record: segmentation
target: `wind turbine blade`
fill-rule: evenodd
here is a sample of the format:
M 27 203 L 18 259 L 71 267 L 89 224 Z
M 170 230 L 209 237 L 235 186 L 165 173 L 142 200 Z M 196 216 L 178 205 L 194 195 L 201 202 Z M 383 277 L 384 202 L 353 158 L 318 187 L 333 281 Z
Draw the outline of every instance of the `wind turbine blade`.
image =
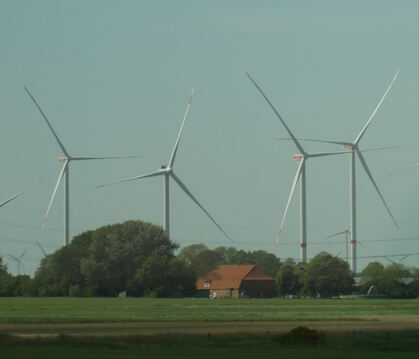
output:
M 361 245 L 361 246 L 365 248 L 366 246 L 364 243 L 358 240 L 357 239 L 357 243 Z
M 333 155 L 348 154 L 354 152 L 368 152 L 385 150 L 397 148 L 401 147 L 399 146 L 386 146 L 388 147 L 384 147 L 369 149 L 363 150 L 345 151 L 333 152 L 313 153 L 307 154 L 307 157 L 320 157 Z
M 101 160 L 116 159 L 120 159 L 139 158 L 143 158 L 147 156 L 142 156 L 138 155 L 140 156 L 113 156 L 95 157 L 73 157 L 70 159 L 75 160 Z
M 268 103 L 273 111 L 281 122 L 285 128 L 291 138 L 301 153 L 304 154 L 306 153 L 301 145 L 297 139 L 293 134 L 289 128 L 276 109 L 273 105 L 260 87 L 251 76 L 247 73 L 246 74 L 247 76 L 259 91 Z
M 326 236 L 325 239 L 331 238 L 339 236 L 343 234 L 346 234 L 347 232 L 348 231 L 344 231 L 336 233 Z
M 56 140 L 66 157 L 70 157 L 70 156 L 54 130 L 51 124 L 47 118 L 45 114 L 39 105 L 26 86 L 24 86 L 25 89 L 28 94 L 38 109 L 54 136 Z
M 22 191 L 7 199 L 0 203 L 0 207 L 4 206 L 4 205 L 18 197 L 24 193 L 30 190 L 36 186 L 34 185 Z M 42 183 L 44 181 L 40 181 L 36 184 L 38 185 Z
M 13 258 L 11 259 L 17 262 L 19 262 L 19 259 L 15 256 L 10 254 L 6 254 L 11 258 Z
M 384 94 L 375 108 L 370 117 L 355 140 L 354 143 L 355 145 L 358 144 L 373 119 L 374 118 L 376 113 L 392 87 L 400 71 L 398 68 L 393 78 L 387 88 Z
M 321 157 L 334 155 L 347 154 L 354 152 L 359 152 L 357 151 L 340 151 L 338 152 L 330 152 L 316 153 L 308 154 L 307 157 Z
M 234 242 L 233 240 L 223 229 L 217 222 L 209 213 L 198 201 L 189 190 L 177 176 L 172 172 L 171 171 L 171 175 L 174 180 L 179 186 L 190 198 L 209 218 L 215 225 L 224 235 L 224 236 L 232 242 Z
M 396 262 L 391 259 L 390 258 L 386 256 L 381 256 L 386 259 L 393 264 L 396 264 Z
M 297 184 L 300 177 L 303 165 L 305 161 L 304 157 L 300 162 L 297 168 L 297 169 L 292 185 L 290 193 L 288 199 L 280 226 L 279 235 L 281 235 L 284 226 L 285 220 L 289 207 L 291 200 Z
M 189 97 L 188 103 L 186 108 L 181 126 L 181 127 L 179 131 L 177 139 L 170 158 L 168 166 L 169 168 L 173 166 L 176 156 L 180 139 L 183 131 L 184 126 L 187 116 L 188 113 L 192 103 L 192 99 L 195 91 L 195 87 L 193 87 L 192 90 L 191 94 Z
M 345 145 L 352 146 L 352 143 L 350 142 L 337 141 L 327 140 L 315 139 L 301 138 L 297 138 L 298 141 L 315 142 L 328 143 L 332 144 Z M 293 139 L 291 138 L 275 138 L 275 140 L 282 141 L 290 141 Z
M 386 202 L 377 185 L 373 177 L 365 160 L 361 152 L 358 152 L 358 156 L 363 167 L 373 185 L 375 189 L 382 201 L 387 211 L 394 223 L 397 229 L 399 227 L 391 211 Z
M 43 254 L 45 258 L 47 255 L 47 253 L 46 252 L 41 245 L 36 239 L 35 241 L 36 243 L 39 248 Z
M 16 194 L 0 203 L 0 207 L 4 206 L 4 205 L 18 197 L 24 193 L 30 190 L 33 187 L 29 187 L 31 188 L 28 188 Z
M 95 187 L 98 188 L 104 187 L 120 183 L 127 182 L 139 179 L 145 178 L 152 177 L 164 174 L 164 172 L 162 171 L 157 171 L 143 175 L 137 176 L 122 180 L 114 182 L 107 184 L 103 184 Z
M 56 184 L 54 188 L 53 193 L 50 200 L 49 204 L 44 217 L 42 227 L 42 231 L 45 227 L 45 225 L 48 218 L 49 212 L 50 210 L 57 191 L 60 184 L 63 178 L 65 172 L 68 166 L 68 161 L 65 161 L 64 165 L 63 165 L 58 177 Z
M 396 174 L 400 172 L 406 171 L 411 169 L 419 167 L 419 164 L 415 164 L 415 165 L 407 167 L 407 168 L 402 169 L 391 172 L 383 176 L 382 177 L 382 178 L 385 177 Z

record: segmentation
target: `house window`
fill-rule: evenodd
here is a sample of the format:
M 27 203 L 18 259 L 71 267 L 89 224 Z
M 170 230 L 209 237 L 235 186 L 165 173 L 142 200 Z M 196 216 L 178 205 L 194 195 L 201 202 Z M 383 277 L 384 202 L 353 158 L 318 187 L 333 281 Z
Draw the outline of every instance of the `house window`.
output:
M 204 287 L 210 287 L 211 283 L 211 281 L 210 280 L 206 280 L 205 282 L 204 280 Z

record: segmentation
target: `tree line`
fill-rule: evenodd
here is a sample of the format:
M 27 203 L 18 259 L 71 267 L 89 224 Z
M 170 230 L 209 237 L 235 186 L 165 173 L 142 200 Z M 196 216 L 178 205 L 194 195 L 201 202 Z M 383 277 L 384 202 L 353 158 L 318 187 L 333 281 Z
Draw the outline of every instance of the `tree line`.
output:
M 291 259 L 287 259 L 283 262 L 275 255 L 262 250 L 248 251 L 222 246 L 212 249 L 202 244 L 194 244 L 180 249 L 177 244 L 169 240 L 161 227 L 145 222 L 133 220 L 106 226 L 82 233 L 74 238 L 70 244 L 43 258 L 33 278 L 27 275 L 12 276 L 0 256 L 0 296 L 116 296 L 123 293 L 129 296 L 172 297 L 193 296 L 196 291 L 195 284 L 197 279 L 203 276 L 221 264 L 254 264 L 276 279 L 278 295 L 284 297 L 330 297 L 354 292 L 385 295 L 396 297 L 416 297 L 419 293 L 419 270 L 398 264 L 384 266 L 379 262 L 370 263 L 361 274 L 361 283 L 355 286 L 354 276 L 346 262 L 325 252 L 319 254 L 307 263 L 297 263 Z

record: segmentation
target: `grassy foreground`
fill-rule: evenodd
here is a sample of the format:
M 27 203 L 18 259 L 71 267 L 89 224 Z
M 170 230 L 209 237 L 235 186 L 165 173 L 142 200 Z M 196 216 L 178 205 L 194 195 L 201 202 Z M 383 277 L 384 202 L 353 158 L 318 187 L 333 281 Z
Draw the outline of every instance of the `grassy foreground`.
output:
M 324 337 L 321 341 L 314 343 L 309 343 L 302 341 L 284 341 L 284 336 L 266 334 L 257 336 L 253 335 L 207 336 L 169 336 L 147 337 L 113 338 L 102 339 L 98 338 L 80 339 L 62 336 L 55 339 L 40 339 L 36 340 L 18 339 L 5 336 L 0 337 L 0 352 L 4 358 L 14 359 L 39 358 L 49 359 L 56 358 L 64 359 L 77 357 L 78 359 L 97 358 L 151 358 L 155 359 L 166 358 L 217 358 L 224 356 L 235 358 L 242 358 L 281 357 L 289 359 L 329 358 L 352 359 L 364 358 L 369 359 L 410 359 L 417 358 L 419 347 L 419 331 L 414 331 L 393 333 L 356 333 L 350 336 L 342 336 L 334 335 Z
M 92 323 L 115 322 L 219 322 L 262 321 L 314 321 L 365 320 L 366 316 L 379 315 L 419 315 L 419 299 L 399 300 L 346 299 L 326 300 L 306 299 L 302 300 L 270 299 L 219 299 L 215 300 L 199 299 L 165 299 L 143 298 L 36 298 L 22 297 L 6 298 L 2 297 L 0 301 L 0 323 Z

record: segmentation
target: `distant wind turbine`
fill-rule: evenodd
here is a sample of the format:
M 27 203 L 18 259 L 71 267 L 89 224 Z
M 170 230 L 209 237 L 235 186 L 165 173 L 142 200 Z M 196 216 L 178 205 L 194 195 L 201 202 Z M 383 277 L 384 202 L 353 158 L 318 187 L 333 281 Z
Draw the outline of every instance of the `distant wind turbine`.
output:
M 44 249 L 41 245 L 36 239 L 35 241 L 37 245 L 41 251 L 44 257 L 48 256 L 47 255 L 46 251 Z
M 135 158 L 144 157 L 142 156 L 118 156 L 96 157 L 72 157 L 64 146 L 42 109 L 25 85 L 25 90 L 39 111 L 53 135 L 64 155 L 64 157 L 58 158 L 58 161 L 63 163 L 63 165 L 60 172 L 55 186 L 47 209 L 43 220 L 42 229 L 44 229 L 48 216 L 51 207 L 57 191 L 60 184 L 64 177 L 64 245 L 68 245 L 70 240 L 70 222 L 69 199 L 69 166 L 71 161 L 97 160 L 112 159 Z
M 221 231 L 223 235 L 231 241 L 233 241 L 232 239 L 194 196 L 175 173 L 173 168 L 177 153 L 179 144 L 190 107 L 192 103 L 192 99 L 195 89 L 193 88 L 191 93 L 177 138 L 169 160 L 167 165 L 162 165 L 158 171 L 126 179 L 111 183 L 98 186 L 96 187 L 98 188 L 139 179 L 160 176 L 164 176 L 164 188 L 163 186 L 164 198 L 163 227 L 168 238 L 170 238 L 170 221 L 169 184 L 169 178 L 172 178 L 175 182 L 198 207 L 204 212 L 217 228 Z
M 300 259 L 303 263 L 307 261 L 307 254 L 306 250 L 307 244 L 307 230 L 306 207 L 306 182 L 305 163 L 310 158 L 329 156 L 332 155 L 347 154 L 349 151 L 337 152 L 313 153 L 306 152 L 297 138 L 296 138 L 279 113 L 260 87 L 250 75 L 246 73 L 247 76 L 267 102 L 284 127 L 299 151 L 299 154 L 294 155 L 294 159 L 300 161 L 294 178 L 289 196 L 281 224 L 279 233 L 281 234 L 284 226 L 286 215 L 294 192 L 299 179 L 301 188 L 300 192 Z
M 367 164 L 365 159 L 360 150 L 359 143 L 363 137 L 367 129 L 371 123 L 380 107 L 396 80 L 400 70 L 397 70 L 386 90 L 367 121 L 354 141 L 350 142 L 313 139 L 298 139 L 301 141 L 307 141 L 318 142 L 342 145 L 347 149 L 351 150 L 349 179 L 350 181 L 350 226 L 352 250 L 351 261 L 351 269 L 355 274 L 357 271 L 357 253 L 356 248 L 357 244 L 356 199 L 356 188 L 355 153 L 357 153 L 362 166 L 381 200 L 385 208 L 397 229 L 399 227 L 391 211 L 379 189 L 377 184 Z
M 407 255 L 399 255 L 403 257 L 401 258 L 397 261 L 398 262 L 394 261 L 387 256 L 381 256 L 386 259 L 393 264 L 401 264 L 401 262 L 405 260 L 409 255 L 410 257 L 410 254 L 405 254 Z
M 9 254 L 8 255 L 10 258 L 11 259 L 16 262 L 17 268 L 17 274 L 19 275 L 21 274 L 21 270 L 22 268 L 24 272 L 25 270 L 22 259 L 26 254 L 26 249 L 25 252 L 24 250 L 20 256 L 16 256 Z
M 349 265 L 349 260 L 348 256 L 349 250 L 349 243 L 351 235 L 350 228 L 350 223 L 348 223 L 348 225 L 345 231 L 343 231 L 326 236 L 325 239 L 337 237 L 344 235 L 345 237 L 345 245 L 346 261 Z M 365 247 L 365 246 L 362 242 L 358 240 L 358 243 L 363 246 Z

